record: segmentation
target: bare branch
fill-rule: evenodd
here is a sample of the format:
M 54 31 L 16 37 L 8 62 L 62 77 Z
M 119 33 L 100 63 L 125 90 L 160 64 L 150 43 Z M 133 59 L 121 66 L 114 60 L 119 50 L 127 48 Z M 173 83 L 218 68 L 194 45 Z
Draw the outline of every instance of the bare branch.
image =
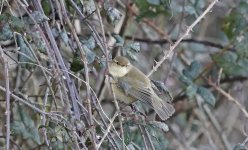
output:
M 219 0 L 214 0 L 200 16 L 188 27 L 186 31 L 174 44 L 170 46 L 170 48 L 163 58 L 158 62 L 156 64 L 153 68 L 148 74 L 147 76 L 151 76 L 162 64 L 164 61 L 170 57 L 176 47 L 180 44 L 182 40 L 188 36 L 192 30 L 196 25 L 197 24 L 204 18 L 206 14 L 210 12 L 213 7 Z
M 4 69 L 4 73 L 5 87 L 5 91 L 6 107 L 5 113 L 6 117 L 6 150 L 9 150 L 10 148 L 10 112 L 11 114 L 10 109 L 10 97 L 9 80 L 9 74 L 8 65 L 8 61 L 9 60 L 5 59 L 3 50 L 1 46 L 0 47 L 0 57 L 1 55 L 0 59 Z

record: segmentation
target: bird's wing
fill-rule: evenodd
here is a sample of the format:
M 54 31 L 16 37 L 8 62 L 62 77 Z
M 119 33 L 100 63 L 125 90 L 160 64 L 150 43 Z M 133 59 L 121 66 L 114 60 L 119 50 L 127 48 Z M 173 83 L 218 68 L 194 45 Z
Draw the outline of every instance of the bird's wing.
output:
M 169 103 L 166 101 L 161 99 L 155 94 L 153 90 L 148 88 L 148 87 L 143 86 L 135 87 L 130 86 L 126 81 L 129 81 L 127 80 L 124 81 L 119 81 L 119 87 L 129 96 L 131 96 L 145 103 L 146 103 L 153 108 L 158 115 L 159 115 L 162 120 L 167 120 L 175 111 L 174 107 Z M 141 84 L 143 83 L 137 83 L 137 80 L 135 84 L 136 85 Z M 134 84 L 130 84 L 132 85 Z
M 129 78 L 125 78 L 124 80 L 123 78 L 118 80 L 118 85 L 123 91 L 127 96 L 131 96 L 145 103 L 146 103 L 153 108 L 158 115 L 159 115 L 162 120 L 165 120 L 169 118 L 175 111 L 174 107 L 169 103 L 166 101 L 161 99 L 154 93 L 153 89 L 150 88 L 146 86 L 147 85 L 142 83 L 142 82 L 137 81 L 129 80 Z M 133 83 L 134 82 L 136 83 Z M 135 86 L 132 86 L 133 85 Z
M 153 81 L 152 79 L 151 85 L 154 92 L 162 99 L 169 103 L 171 103 L 173 99 L 173 98 L 170 92 L 165 85 L 160 85 L 160 87 L 157 87 L 159 86 L 155 83 L 160 81 Z
M 152 104 L 152 93 L 151 88 L 150 90 L 148 86 L 143 83 L 136 80 L 136 81 L 131 80 L 127 77 L 126 79 L 122 78 L 118 80 L 118 84 L 119 86 L 126 94 L 135 98 L 150 105 L 150 106 L 154 106 Z

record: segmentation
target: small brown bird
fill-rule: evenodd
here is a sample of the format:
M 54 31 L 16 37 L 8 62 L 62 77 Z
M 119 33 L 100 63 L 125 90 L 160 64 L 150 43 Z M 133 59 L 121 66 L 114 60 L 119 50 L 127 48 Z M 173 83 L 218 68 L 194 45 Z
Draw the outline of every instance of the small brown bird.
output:
M 162 120 L 165 120 L 169 118 L 175 111 L 174 107 L 167 101 L 164 100 L 158 97 L 158 96 L 154 91 L 152 87 L 154 86 L 151 82 L 149 78 L 142 72 L 131 64 L 129 60 L 125 57 L 121 56 L 116 56 L 109 64 L 109 71 L 110 75 L 114 78 L 114 80 L 112 84 L 113 90 L 118 100 L 127 104 L 130 104 L 138 100 L 139 100 L 147 104 L 152 107 Z

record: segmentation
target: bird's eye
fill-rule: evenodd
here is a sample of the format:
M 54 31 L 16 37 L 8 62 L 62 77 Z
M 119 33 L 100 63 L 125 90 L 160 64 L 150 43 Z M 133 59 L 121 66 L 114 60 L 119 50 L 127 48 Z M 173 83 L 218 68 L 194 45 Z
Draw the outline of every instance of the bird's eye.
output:
M 127 66 L 120 63 L 117 61 L 115 63 L 120 66 L 123 67 Z

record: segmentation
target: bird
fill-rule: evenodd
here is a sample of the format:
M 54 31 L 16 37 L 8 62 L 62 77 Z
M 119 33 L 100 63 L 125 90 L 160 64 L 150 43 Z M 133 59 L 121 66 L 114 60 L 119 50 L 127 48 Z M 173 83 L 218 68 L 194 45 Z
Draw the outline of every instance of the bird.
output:
M 153 109 L 155 110 L 155 111 L 162 120 L 166 120 L 171 117 L 175 110 L 173 106 L 170 102 L 159 97 L 156 93 L 156 89 L 154 85 L 148 77 L 142 72 L 137 68 L 130 63 L 129 59 L 123 56 L 116 56 L 113 60 L 109 62 L 109 73 L 110 75 L 113 79 L 111 83 L 112 85 L 112 89 L 115 95 L 117 100 L 129 105 L 137 101 L 138 100 L 147 104 Z

